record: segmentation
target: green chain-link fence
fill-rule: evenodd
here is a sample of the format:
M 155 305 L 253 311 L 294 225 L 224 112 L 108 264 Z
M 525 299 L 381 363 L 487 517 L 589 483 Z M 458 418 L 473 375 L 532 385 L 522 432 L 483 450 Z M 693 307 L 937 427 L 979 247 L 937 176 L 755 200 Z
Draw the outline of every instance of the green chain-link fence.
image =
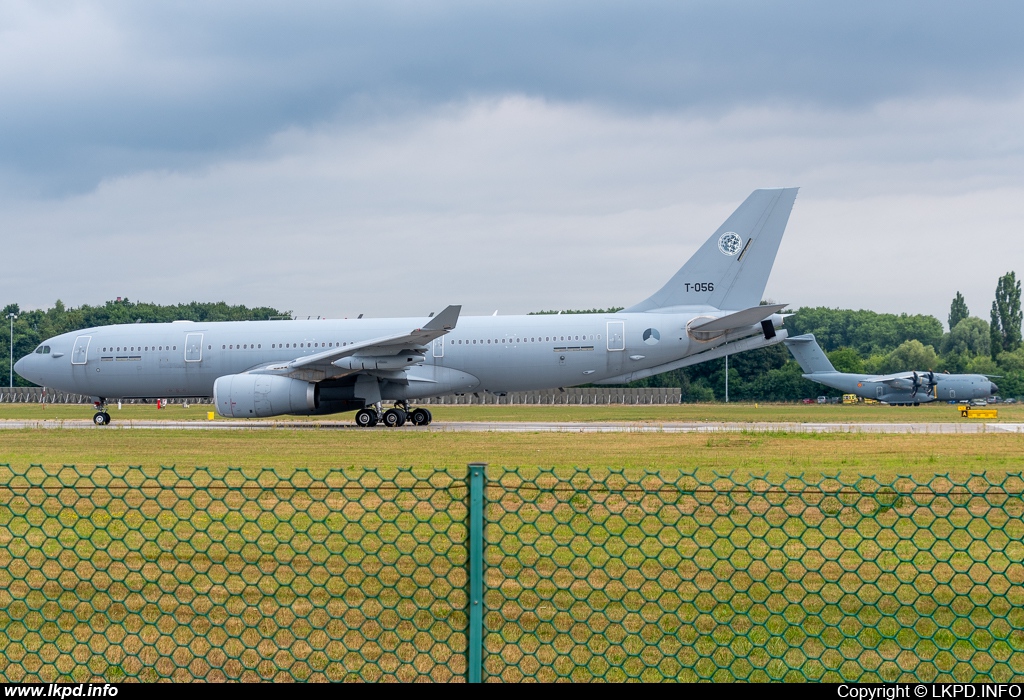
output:
M 701 477 L 673 470 L 490 468 L 474 480 L 464 473 L 408 468 L 338 471 L 153 468 L 0 468 L 0 676 L 9 681 L 206 679 L 279 680 L 449 680 L 664 679 L 1008 681 L 1024 679 L 1024 481 L 1020 474 L 913 480 Z

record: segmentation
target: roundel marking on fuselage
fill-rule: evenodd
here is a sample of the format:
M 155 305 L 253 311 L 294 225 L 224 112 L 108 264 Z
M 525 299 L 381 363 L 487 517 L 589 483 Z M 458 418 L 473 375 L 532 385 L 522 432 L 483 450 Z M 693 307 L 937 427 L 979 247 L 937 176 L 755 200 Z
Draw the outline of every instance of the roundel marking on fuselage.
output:
M 649 328 L 644 331 L 643 336 L 643 340 L 646 344 L 651 345 L 658 343 L 660 339 L 660 334 L 658 330 L 653 328 Z

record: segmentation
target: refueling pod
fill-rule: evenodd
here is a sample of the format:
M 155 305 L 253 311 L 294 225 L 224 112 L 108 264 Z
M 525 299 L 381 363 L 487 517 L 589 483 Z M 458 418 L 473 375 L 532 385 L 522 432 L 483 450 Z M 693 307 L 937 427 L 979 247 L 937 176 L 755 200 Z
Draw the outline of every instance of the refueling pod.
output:
M 221 416 L 234 418 L 267 417 L 286 414 L 314 414 L 319 406 L 319 390 L 316 384 L 288 377 L 258 374 L 236 374 L 220 377 L 215 381 L 213 391 L 216 410 Z

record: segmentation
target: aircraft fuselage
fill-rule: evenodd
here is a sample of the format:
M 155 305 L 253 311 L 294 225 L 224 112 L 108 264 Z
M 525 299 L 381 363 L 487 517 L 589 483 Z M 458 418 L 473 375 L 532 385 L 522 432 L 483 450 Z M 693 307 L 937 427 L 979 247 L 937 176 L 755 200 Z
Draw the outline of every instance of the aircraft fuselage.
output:
M 836 372 L 830 373 L 819 372 L 803 374 L 805 378 L 842 391 L 855 394 L 862 398 L 868 398 L 891 404 L 924 403 L 940 400 L 945 401 L 968 401 L 972 399 L 987 398 L 995 393 L 995 388 L 990 379 L 984 375 L 964 374 L 949 375 L 935 374 L 935 385 L 920 386 L 916 392 L 909 386 L 903 389 L 895 388 L 885 384 L 871 381 L 877 375 L 868 375 Z
M 687 335 L 687 323 L 697 316 L 719 316 L 725 312 L 711 310 L 671 314 L 573 314 L 479 317 L 462 317 L 456 328 L 427 346 L 420 362 L 399 372 L 377 371 L 383 399 L 414 399 L 445 394 L 482 391 L 498 393 L 580 385 L 642 372 L 715 347 L 728 340 L 761 333 L 759 325 L 702 344 Z M 423 322 L 421 318 L 145 324 L 114 325 L 77 331 L 47 339 L 40 347 L 49 351 L 32 353 L 18 362 L 17 373 L 36 383 L 56 389 L 104 398 L 210 397 L 217 378 L 242 373 L 276 362 L 287 362 L 330 349 L 400 332 Z M 352 395 L 351 382 L 342 377 L 309 378 L 320 383 L 320 398 L 334 410 L 349 410 L 364 405 Z M 784 333 L 771 341 L 761 339 L 765 345 L 782 340 Z

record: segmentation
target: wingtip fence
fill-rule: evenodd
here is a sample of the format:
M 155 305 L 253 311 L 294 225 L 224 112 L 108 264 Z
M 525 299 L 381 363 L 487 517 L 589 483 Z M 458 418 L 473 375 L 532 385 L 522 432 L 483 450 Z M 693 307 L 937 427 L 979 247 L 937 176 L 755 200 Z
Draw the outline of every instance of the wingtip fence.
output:
M 1020 473 L 929 477 L 743 477 L 656 469 L 500 468 L 474 464 L 465 471 L 412 468 L 315 470 L 155 467 L 0 467 L 0 675 L 5 681 L 386 680 L 416 681 L 631 680 L 1018 681 L 1024 678 L 1024 481 Z

